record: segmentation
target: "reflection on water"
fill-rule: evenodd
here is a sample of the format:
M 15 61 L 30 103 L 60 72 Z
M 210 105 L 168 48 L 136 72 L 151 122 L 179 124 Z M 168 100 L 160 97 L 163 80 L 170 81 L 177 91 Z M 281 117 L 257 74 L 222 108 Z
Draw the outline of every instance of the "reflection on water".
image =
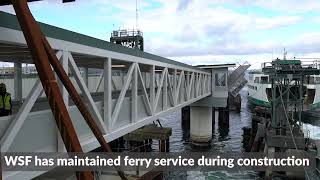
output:
M 302 119 L 303 121 L 303 129 L 305 134 L 309 134 L 311 138 L 316 139 L 320 139 L 320 110 L 313 110 L 315 111 L 307 112 L 303 113 Z
M 244 150 L 242 146 L 242 135 L 243 133 L 242 128 L 249 125 L 251 121 L 251 115 L 250 110 L 247 106 L 247 94 L 246 90 L 241 92 L 242 98 L 242 104 L 241 113 L 234 112 L 230 112 L 230 127 L 227 126 L 219 128 L 218 125 L 218 115 L 216 111 L 216 117 L 215 128 L 213 131 L 213 139 L 210 148 L 202 151 L 222 152 L 231 151 L 236 151 L 240 152 Z M 189 138 L 189 134 L 188 130 L 183 130 L 181 127 L 181 116 L 180 112 L 176 112 L 162 119 L 162 124 L 173 128 L 172 135 L 170 138 L 170 152 L 193 151 L 200 151 L 197 149 L 193 149 L 190 145 Z M 245 179 L 260 179 L 256 172 L 233 172 L 217 171 L 207 172 L 193 171 L 191 172 L 171 172 L 166 175 L 166 179 L 190 179 L 194 180 L 203 179 Z
M 218 115 L 216 111 L 216 118 L 215 127 L 213 131 L 213 139 L 210 148 L 204 151 L 220 152 L 224 152 L 231 151 L 239 152 L 244 151 L 242 144 L 242 135 L 243 133 L 242 128 L 250 125 L 251 121 L 251 115 L 250 108 L 247 103 L 247 90 L 240 91 L 242 98 L 242 105 L 240 113 L 234 112 L 230 112 L 230 127 L 218 127 Z M 191 172 L 171 172 L 165 175 L 165 179 L 187 179 L 196 180 L 207 179 L 211 180 L 228 179 L 263 179 L 257 175 L 259 174 L 251 171 L 241 172 L 237 172 L 215 171 L 207 172 L 193 171 Z M 176 112 L 162 119 L 161 119 L 164 126 L 173 127 L 172 135 L 170 138 L 170 152 L 193 151 L 199 151 L 199 150 L 191 148 L 189 140 L 190 135 L 188 130 L 183 130 L 181 127 L 181 116 L 180 112 Z M 307 115 L 303 116 L 304 124 L 303 128 L 305 132 L 309 132 L 311 138 L 315 138 L 320 139 L 320 117 L 311 117 Z M 314 114 L 320 116 L 320 112 L 315 112 Z

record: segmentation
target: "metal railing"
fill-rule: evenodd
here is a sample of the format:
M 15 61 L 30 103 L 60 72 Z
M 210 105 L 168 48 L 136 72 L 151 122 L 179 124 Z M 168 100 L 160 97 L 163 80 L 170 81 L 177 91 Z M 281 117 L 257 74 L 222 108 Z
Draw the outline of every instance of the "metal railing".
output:
M 114 31 L 111 33 L 111 37 L 121 37 L 136 36 L 143 36 L 143 32 L 140 30 L 134 30 L 136 29 L 130 30 L 126 29 L 124 30 L 120 30 Z
M 265 68 L 276 68 L 277 70 L 281 70 L 284 68 L 293 69 L 310 68 L 315 68 L 320 69 L 320 63 L 318 60 L 310 61 L 302 61 L 295 59 L 291 60 L 277 60 L 275 61 L 262 63 L 262 69 Z

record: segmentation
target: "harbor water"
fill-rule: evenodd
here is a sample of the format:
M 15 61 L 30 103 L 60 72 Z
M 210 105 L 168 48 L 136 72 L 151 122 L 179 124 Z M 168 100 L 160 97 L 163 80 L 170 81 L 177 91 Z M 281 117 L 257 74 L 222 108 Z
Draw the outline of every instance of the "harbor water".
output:
M 210 148 L 200 151 L 223 152 L 244 152 L 244 148 L 242 146 L 242 141 L 243 127 L 250 126 L 251 122 L 251 107 L 247 100 L 247 92 L 245 87 L 240 93 L 242 98 L 242 103 L 241 112 L 236 112 L 230 111 L 230 120 L 229 127 L 225 127 L 219 128 L 218 125 L 217 111 L 216 116 L 215 128 L 213 132 L 213 137 Z M 165 174 L 165 179 L 189 179 L 195 180 L 210 179 L 214 180 L 225 179 L 263 179 L 257 172 L 247 171 L 238 172 L 218 171 L 201 172 L 199 171 L 192 171 L 188 172 L 169 172 Z M 199 149 L 194 149 L 189 141 L 189 131 L 181 128 L 181 112 L 176 112 L 161 119 L 160 119 L 163 126 L 169 127 L 173 128 L 172 135 L 170 138 L 170 152 L 184 152 L 199 151 Z M 305 133 L 309 132 L 311 138 L 320 138 L 320 123 L 317 124 L 316 122 L 320 122 L 316 117 L 305 117 L 304 128 Z

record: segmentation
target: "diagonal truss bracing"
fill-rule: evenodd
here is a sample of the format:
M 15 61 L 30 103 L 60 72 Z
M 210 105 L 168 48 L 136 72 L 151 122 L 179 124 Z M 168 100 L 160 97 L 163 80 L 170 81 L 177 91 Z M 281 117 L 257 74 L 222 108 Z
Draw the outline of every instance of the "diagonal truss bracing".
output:
M 211 72 L 172 61 L 155 60 L 152 56 L 142 56 L 103 49 L 95 46 L 89 46 L 66 40 L 42 37 L 41 42 L 49 62 L 55 70 L 53 76 L 65 80 L 59 84 L 52 80 L 58 91 L 60 87 L 62 98 L 61 102 L 65 102 L 65 112 L 69 114 L 81 145 L 84 151 L 90 151 L 98 147 L 100 143 L 106 145 L 104 140 L 111 141 L 161 117 L 166 115 L 203 98 L 211 94 Z M 44 86 L 43 89 L 39 81 L 24 102 L 19 112 L 13 116 L 5 117 L 11 122 L 1 139 L 1 144 L 5 144 L 1 150 L 6 152 L 11 149 L 11 146 L 16 146 L 14 142 L 15 138 L 20 139 L 19 134 L 28 134 L 27 129 L 23 126 L 31 122 L 36 124 L 40 122 L 42 117 L 52 116 L 52 113 L 42 109 L 32 112 L 31 109 L 37 98 L 42 91 L 48 91 L 48 85 Z M 3 36 L 0 36 L 0 43 L 8 43 L 26 48 L 26 41 L 21 30 L 11 30 L 7 28 L 0 27 L 0 31 Z M 102 73 L 97 75 L 97 80 L 95 84 L 90 79 L 90 75 L 88 81 L 84 80 L 79 70 L 82 67 L 102 69 Z M 90 113 L 92 117 L 82 117 L 92 125 L 86 126 L 79 124 L 80 120 L 73 117 L 79 117 L 84 112 Z M 57 150 L 56 144 L 36 144 L 43 149 L 54 147 L 53 150 Z M 84 99 L 83 107 L 84 111 L 75 111 L 73 106 L 79 106 L 80 99 Z M 34 59 L 29 56 L 30 59 L 21 59 L 21 63 L 33 63 Z M 70 93 L 77 94 L 77 98 L 68 103 Z M 48 124 L 47 128 L 44 124 L 42 131 L 46 133 L 48 129 L 52 129 L 52 125 Z M 53 138 L 48 134 L 42 138 L 50 139 L 57 138 L 56 131 Z M 74 78 L 73 87 L 68 82 L 68 78 Z M 96 137 L 91 134 L 95 133 L 100 138 L 98 143 Z M 65 89 L 61 89 L 65 84 L 69 84 Z M 53 57 L 56 51 L 57 58 Z M 43 62 L 37 59 L 37 63 Z M 70 71 L 72 77 L 68 76 Z M 53 102 L 55 98 L 49 99 Z M 57 114 L 56 118 L 61 118 Z M 33 143 L 43 143 L 47 141 Z
M 172 69 L 168 67 L 161 67 L 134 62 L 129 64 L 126 73 L 126 77 L 123 83 L 119 96 L 111 101 L 115 102 L 113 106 L 108 108 L 110 112 L 105 117 L 111 117 L 111 119 L 104 119 L 104 121 L 110 121 L 111 131 L 117 131 L 122 121 L 126 121 L 122 118 L 118 118 L 123 115 L 128 110 L 130 115 L 128 123 L 135 123 L 156 115 L 170 110 L 192 101 L 200 97 L 204 97 L 210 95 L 211 91 L 211 87 L 210 83 L 211 75 L 210 73 L 205 73 L 188 71 L 177 69 Z M 105 97 L 110 97 L 112 92 L 105 89 L 103 93 L 109 93 L 109 95 L 105 95 Z M 141 117 L 142 112 L 146 112 L 145 116 Z M 141 100 L 142 106 L 138 105 Z M 131 103 L 125 103 L 126 100 Z M 139 67 L 143 66 L 143 70 Z M 116 63 L 119 63 L 118 58 Z M 112 71 L 112 68 L 107 70 Z M 112 104 L 111 102 L 106 104 Z M 129 92 L 130 89 L 131 95 Z

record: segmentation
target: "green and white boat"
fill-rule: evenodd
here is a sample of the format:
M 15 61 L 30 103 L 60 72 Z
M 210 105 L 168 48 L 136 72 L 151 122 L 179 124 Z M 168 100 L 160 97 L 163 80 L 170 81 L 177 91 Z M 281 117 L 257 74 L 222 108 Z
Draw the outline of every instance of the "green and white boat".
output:
M 260 71 L 253 71 L 249 73 L 249 79 L 247 84 L 248 90 L 248 98 L 249 102 L 257 106 L 271 107 L 271 83 L 270 79 L 268 75 L 264 74 Z M 320 75 L 313 75 L 305 77 L 304 82 L 305 91 L 304 92 L 304 110 L 312 110 L 320 107 Z M 279 60 L 280 63 L 288 63 L 288 65 L 293 65 L 294 63 L 301 62 L 305 63 L 307 62 L 296 60 Z M 317 67 L 320 71 L 320 65 L 318 61 L 312 61 L 312 63 L 308 62 L 308 66 Z M 300 65 L 304 66 L 307 64 L 302 64 Z

